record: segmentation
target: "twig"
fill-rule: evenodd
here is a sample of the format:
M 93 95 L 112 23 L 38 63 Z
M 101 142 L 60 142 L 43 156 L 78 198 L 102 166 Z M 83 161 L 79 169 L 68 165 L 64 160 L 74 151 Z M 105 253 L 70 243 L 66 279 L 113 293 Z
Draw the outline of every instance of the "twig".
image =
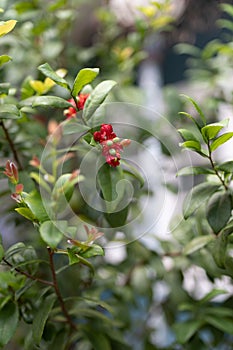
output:
M 227 192 L 228 188 L 225 182 L 220 175 L 217 170 L 215 166 L 214 162 L 212 158 L 212 155 L 209 142 L 208 141 L 207 147 L 208 145 L 209 154 L 208 158 L 213 169 L 216 175 L 217 176 Z
M 37 277 L 30 274 L 15 267 L 7 260 L 6 259 L 6 258 L 1 259 L 5 262 L 5 264 L 12 268 L 17 272 L 20 274 L 21 274 L 32 280 L 39 282 L 43 284 L 48 285 L 52 287 L 54 287 L 54 283 Z
M 73 322 L 65 306 L 65 304 L 61 294 L 58 286 L 55 268 L 53 259 L 54 251 L 49 247 L 48 246 L 49 259 L 51 271 L 52 272 L 53 286 L 54 288 L 59 302 L 63 313 L 66 318 L 67 322 L 70 326 L 72 329 L 77 330 L 77 327 Z
M 23 170 L 23 167 L 19 159 L 18 154 L 16 150 L 15 146 L 13 142 L 5 125 L 3 121 L 4 120 L 0 120 L 0 125 L 2 128 L 4 132 L 6 139 L 8 142 L 14 157 L 14 159 L 17 164 L 19 170 Z

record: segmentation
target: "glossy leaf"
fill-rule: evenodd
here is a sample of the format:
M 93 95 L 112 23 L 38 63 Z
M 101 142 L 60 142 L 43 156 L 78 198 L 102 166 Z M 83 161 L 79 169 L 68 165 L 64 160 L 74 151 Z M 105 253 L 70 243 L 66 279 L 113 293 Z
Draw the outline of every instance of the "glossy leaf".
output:
M 19 315 L 18 308 L 16 304 L 12 302 L 8 302 L 0 311 L 0 347 L 4 347 L 10 340 L 13 336 L 16 330 L 18 323 L 19 319 Z
M 111 90 L 116 84 L 116 82 L 111 80 L 106 80 L 97 85 L 88 98 L 84 106 L 83 115 L 84 120 L 88 121 L 93 115 L 94 113 L 97 109 L 104 101 L 107 96 Z
M 223 134 L 213 141 L 213 142 L 210 147 L 211 151 L 214 151 L 215 150 L 220 146 L 225 143 L 231 138 L 233 137 L 233 132 L 229 132 L 224 134 Z
M 177 176 L 183 176 L 192 175 L 209 174 L 215 174 L 215 172 L 211 169 L 206 168 L 197 166 L 195 167 L 187 167 L 183 168 L 178 171 Z
M 6 55 L 1 55 L 0 58 L 0 66 L 1 66 L 6 63 L 12 60 L 12 58 L 10 56 Z
M 34 108 L 34 107 L 38 107 L 59 108 L 67 108 L 72 107 L 72 105 L 64 99 L 60 97 L 54 96 L 39 96 L 33 98 L 31 106 Z M 21 101 L 24 102 L 26 101 Z
M 209 224 L 213 230 L 216 235 L 225 226 L 229 219 L 231 215 L 231 197 L 229 193 L 223 192 L 218 192 L 213 195 L 208 202 L 206 216 Z
M 48 215 L 43 205 L 43 203 L 40 194 L 36 191 L 32 191 L 29 195 L 24 198 L 25 203 L 26 203 L 31 211 L 37 219 L 39 222 L 43 222 L 47 220 L 48 220 Z
M 92 244 L 88 249 L 83 252 L 79 252 L 79 256 L 80 255 L 85 258 L 90 258 L 94 256 L 102 256 L 104 255 L 104 251 L 102 247 L 98 245 L 94 244 Z
M 72 96 L 77 97 L 78 93 L 81 91 L 84 86 L 92 82 L 96 77 L 99 73 L 99 68 L 85 68 L 81 70 L 80 70 L 77 75 L 75 79 L 74 84 L 72 90 Z
M 191 141 L 186 141 L 182 143 L 180 143 L 180 146 L 196 151 L 200 151 L 201 149 L 201 145 L 199 141 L 189 140 Z
M 210 235 L 206 236 L 202 236 L 198 237 L 195 238 L 186 245 L 183 250 L 183 254 L 185 255 L 189 255 L 202 248 L 207 245 L 207 244 L 215 239 L 214 236 Z
M 59 221 L 47 221 L 43 222 L 39 229 L 41 237 L 45 243 L 53 249 L 55 249 L 57 246 L 61 241 L 63 237 L 66 232 L 67 227 L 67 223 L 64 219 Z
M 56 299 L 56 295 L 52 294 L 43 299 L 41 303 L 41 304 L 34 317 L 32 327 L 32 336 L 35 343 L 38 344 L 40 343 L 43 333 L 46 322 L 52 309 Z
M 1 22 L 0 23 L 0 37 L 5 35 L 14 29 L 15 26 L 17 22 L 16 20 L 7 20 L 9 21 Z
M 105 163 L 99 170 L 97 176 L 97 180 L 101 190 L 105 203 L 107 212 L 114 212 L 116 209 L 118 205 L 122 200 L 124 198 L 125 190 L 124 185 L 124 181 L 120 181 L 124 179 L 124 176 L 122 170 L 120 167 L 112 168 L 107 164 Z
M 17 107 L 13 104 L 1 104 L 0 107 L 0 119 L 17 119 L 21 118 L 21 116 Z
M 198 141 L 197 137 L 190 131 L 187 129 L 178 129 L 178 131 L 182 137 L 184 141 Z
M 203 204 L 209 199 L 209 197 L 219 189 L 220 185 L 209 183 L 202 183 L 196 186 L 189 192 L 184 201 L 183 208 L 184 218 L 186 219 L 190 216 Z
M 228 125 L 229 119 L 225 119 L 227 120 L 223 120 L 222 122 L 209 124 L 205 126 L 201 129 L 201 132 L 203 136 L 206 140 L 210 140 L 216 137 L 219 132 L 225 127 Z
M 29 208 L 23 207 L 18 207 L 20 208 L 15 208 L 15 212 L 16 211 L 21 215 L 27 219 L 31 221 L 35 221 L 37 219 Z
M 69 90 L 70 90 L 69 84 L 68 84 L 66 80 L 58 75 L 51 67 L 48 63 L 47 63 L 40 65 L 38 68 L 38 70 L 44 74 L 47 77 L 51 79 L 57 84 Z

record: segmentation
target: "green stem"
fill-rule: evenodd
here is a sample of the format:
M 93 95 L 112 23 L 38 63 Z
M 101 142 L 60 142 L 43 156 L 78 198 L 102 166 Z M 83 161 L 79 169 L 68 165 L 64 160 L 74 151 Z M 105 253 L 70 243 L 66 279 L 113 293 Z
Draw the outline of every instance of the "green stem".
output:
M 208 151 L 209 153 L 208 158 L 210 162 L 211 166 L 215 173 L 218 178 L 224 187 L 227 192 L 228 188 L 228 187 L 225 182 L 220 175 L 215 166 L 214 162 L 212 158 L 212 153 L 210 147 L 210 145 L 209 140 L 207 145 L 208 147 Z
M 65 304 L 61 294 L 59 288 L 57 280 L 55 268 L 53 259 L 54 251 L 49 247 L 48 246 L 49 259 L 52 276 L 53 282 L 53 286 L 59 302 L 63 313 L 67 321 L 71 328 L 77 331 L 77 327 L 73 322 L 65 306 Z
M 2 128 L 4 132 L 6 139 L 8 142 L 10 147 L 13 154 L 14 159 L 17 164 L 19 170 L 23 170 L 23 167 L 18 156 L 18 154 L 17 152 L 14 144 L 6 127 L 3 121 L 4 120 L 0 120 L 0 125 Z

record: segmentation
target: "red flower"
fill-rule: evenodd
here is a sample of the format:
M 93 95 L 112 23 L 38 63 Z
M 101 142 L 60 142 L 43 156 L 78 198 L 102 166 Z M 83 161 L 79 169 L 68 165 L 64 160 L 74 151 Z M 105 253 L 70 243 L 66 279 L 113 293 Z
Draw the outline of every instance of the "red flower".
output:
M 100 143 L 106 140 L 110 140 L 115 138 L 116 136 L 116 135 L 113 131 L 112 125 L 108 124 L 102 124 L 100 130 L 101 131 L 98 131 L 94 132 L 93 136 L 95 141 Z
M 120 153 L 123 149 L 123 148 L 119 142 L 119 141 L 114 143 L 113 141 L 109 140 L 105 141 L 104 141 L 101 143 L 102 147 L 102 153 L 106 160 L 106 161 L 110 166 L 115 167 L 121 164 L 119 163 L 121 157 Z
M 78 102 L 77 106 L 79 110 L 83 110 L 84 108 L 85 103 L 90 94 L 81 94 L 81 92 L 78 96 Z
M 70 99 L 66 102 L 68 102 L 74 106 L 75 107 L 69 107 L 68 109 L 64 110 L 64 114 L 66 117 L 66 119 L 70 119 L 76 117 L 77 110 L 76 109 L 76 105 L 74 99 Z
M 66 117 L 66 119 L 70 119 L 76 117 L 78 110 L 83 110 L 84 108 L 85 103 L 90 94 L 84 94 L 80 93 L 77 97 L 77 106 L 74 99 L 69 99 L 68 102 L 74 106 L 72 107 L 67 108 L 69 109 L 64 110 L 64 114 Z
M 115 167 L 119 165 L 120 165 L 120 161 L 121 157 L 120 152 L 124 151 L 123 150 L 123 146 L 125 146 L 129 145 L 130 141 L 131 140 L 124 140 L 120 141 L 120 140 L 113 131 L 112 125 L 108 124 L 102 124 L 100 130 L 101 131 L 98 131 L 94 132 L 93 136 L 95 141 L 100 143 L 102 147 L 102 153 L 106 160 L 106 161 L 110 166 Z
M 9 179 L 13 184 L 17 184 L 18 182 L 18 171 L 17 167 L 14 163 L 14 162 L 8 160 L 5 167 L 5 171 L 3 172 Z

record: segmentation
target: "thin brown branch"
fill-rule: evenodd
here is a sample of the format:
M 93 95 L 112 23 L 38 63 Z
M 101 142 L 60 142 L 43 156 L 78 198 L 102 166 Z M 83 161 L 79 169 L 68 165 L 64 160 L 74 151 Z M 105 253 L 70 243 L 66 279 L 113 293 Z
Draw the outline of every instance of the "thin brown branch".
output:
M 53 259 L 54 251 L 49 247 L 48 246 L 49 259 L 52 276 L 53 282 L 53 286 L 54 288 L 59 302 L 63 313 L 66 318 L 67 322 L 70 326 L 72 329 L 77 330 L 77 327 L 73 322 L 65 306 L 65 304 L 59 289 L 54 263 Z
M 14 144 L 6 127 L 3 121 L 4 120 L 0 120 L 0 125 L 2 128 L 4 132 L 6 139 L 7 140 L 13 154 L 14 159 L 17 164 L 19 170 L 23 170 L 23 167 L 21 163 L 17 152 Z
M 19 269 L 19 268 L 14 267 L 6 258 L 1 259 L 4 261 L 6 265 L 7 265 L 13 269 L 20 274 L 25 276 L 30 279 L 52 287 L 54 287 L 54 286 L 53 282 L 52 282 L 39 278 L 28 273 Z

